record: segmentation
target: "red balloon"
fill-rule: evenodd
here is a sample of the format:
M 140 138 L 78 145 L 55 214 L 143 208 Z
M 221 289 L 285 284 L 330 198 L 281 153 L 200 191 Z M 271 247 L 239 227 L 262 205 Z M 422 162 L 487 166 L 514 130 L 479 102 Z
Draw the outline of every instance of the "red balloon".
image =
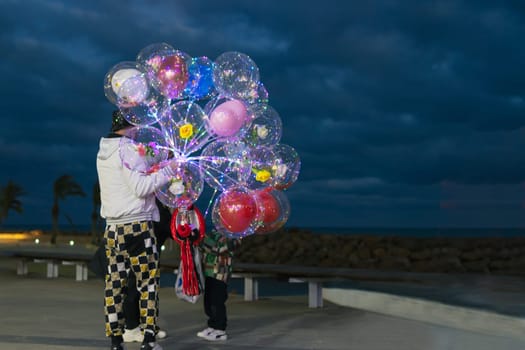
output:
M 258 204 L 264 212 L 263 219 L 262 217 L 263 224 L 269 224 L 274 222 L 280 217 L 281 213 L 281 209 L 279 203 L 273 195 L 268 191 L 258 191 L 257 196 L 258 200 Z
M 187 84 L 189 77 L 186 64 L 184 58 L 178 55 L 171 55 L 163 58 L 158 70 L 156 76 L 160 84 L 161 93 L 166 97 L 173 98 L 179 97 L 182 93 Z
M 235 191 L 225 192 L 221 198 L 219 204 L 219 213 L 221 222 L 227 230 L 233 233 L 242 233 L 248 229 L 257 215 L 257 208 L 256 203 L 253 197 L 247 193 Z

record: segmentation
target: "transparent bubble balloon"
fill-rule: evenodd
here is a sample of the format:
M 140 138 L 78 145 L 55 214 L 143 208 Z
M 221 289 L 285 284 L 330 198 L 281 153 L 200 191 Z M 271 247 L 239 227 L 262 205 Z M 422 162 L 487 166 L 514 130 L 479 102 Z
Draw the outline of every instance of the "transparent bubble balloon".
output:
M 251 110 L 240 100 L 219 97 L 209 101 L 205 107 L 206 114 L 208 115 L 207 126 L 208 132 L 212 135 L 222 138 L 242 137 L 245 133 L 252 118 Z
M 238 141 L 216 140 L 205 147 L 201 153 L 199 163 L 202 173 L 204 179 L 209 186 L 219 191 L 223 191 L 243 183 L 248 179 L 251 169 L 248 157 L 249 150 L 244 142 Z
M 162 95 L 170 99 L 179 99 L 183 98 L 184 90 L 188 83 L 189 76 L 188 71 L 188 65 L 191 60 L 190 56 L 182 51 L 174 49 L 168 44 L 161 43 L 151 45 L 143 49 L 138 55 L 137 60 L 145 69 L 152 86 Z
M 190 57 L 182 52 L 178 52 L 172 55 L 163 57 L 158 70 L 154 72 L 153 85 L 163 96 L 172 99 L 179 99 L 183 98 L 184 90 L 188 82 L 189 78 L 187 63 Z
M 184 96 L 192 100 L 196 100 L 208 98 L 217 93 L 213 82 L 213 62 L 208 58 L 204 56 L 192 58 L 190 62 L 189 61 L 188 72 L 189 76 L 187 85 L 184 91 Z
M 120 156 L 123 163 L 128 169 L 146 174 L 156 172 L 163 166 L 169 155 L 169 148 L 160 130 L 154 127 L 148 126 L 142 127 L 134 127 L 126 130 L 125 137 L 121 138 L 120 145 Z
M 261 221 L 255 232 L 258 234 L 268 233 L 276 231 L 282 227 L 287 222 L 290 215 L 290 204 L 288 198 L 283 192 L 270 187 L 262 190 L 255 191 L 254 196 L 255 194 L 257 200 L 258 210 L 262 212 Z
M 178 153 L 182 155 L 188 155 L 201 149 L 208 141 L 210 137 L 206 127 L 206 115 L 203 109 L 196 103 L 189 101 L 180 101 L 167 108 L 164 122 L 164 126 L 166 130 L 166 134 L 171 140 Z
M 257 210 L 257 201 L 251 191 L 241 187 L 236 187 L 224 192 L 215 199 L 212 211 L 212 222 L 217 230 L 227 236 L 233 238 L 240 238 L 254 233 L 260 223 L 261 212 Z
M 273 107 L 266 105 L 260 105 L 253 109 L 255 118 L 251 123 L 245 134 L 244 139 L 251 147 L 264 146 L 270 147 L 276 145 L 280 141 L 282 134 L 282 122 L 280 117 Z
M 272 149 L 264 146 L 260 146 L 255 148 L 250 149 L 249 156 L 251 163 L 251 170 L 250 175 L 247 181 L 247 187 L 251 189 L 260 189 L 271 186 L 275 182 L 274 177 L 274 165 L 276 157 Z
M 274 176 L 272 180 L 272 186 L 278 189 L 283 190 L 289 188 L 297 180 L 301 166 L 301 162 L 298 154 L 294 148 L 288 145 L 282 144 L 278 144 L 273 149 L 276 157 L 273 169 Z
M 158 122 L 160 117 L 161 112 L 167 102 L 167 100 L 151 88 L 150 96 L 139 104 L 133 106 L 120 109 L 124 116 L 127 121 L 134 125 L 139 126 L 143 126 L 152 125 Z
M 158 121 L 158 126 L 161 130 L 163 134 L 166 139 L 166 141 L 175 152 L 176 150 L 176 146 L 173 142 L 172 135 L 174 129 L 173 122 L 173 117 L 171 109 L 172 105 L 169 99 L 165 99 L 163 103 L 159 106 L 158 115 L 157 113 Z
M 126 61 L 117 64 L 110 69 L 106 75 L 104 81 L 104 92 L 109 101 L 121 108 L 126 108 L 136 106 L 146 100 L 150 95 L 150 87 L 146 72 L 136 62 Z
M 255 104 L 264 104 L 262 105 L 268 104 L 268 92 L 262 82 L 252 82 L 245 91 L 241 91 L 237 94 L 237 98 L 241 99 L 250 105 Z
M 252 89 L 259 81 L 259 70 L 254 61 L 248 55 L 238 52 L 227 52 L 220 55 L 214 62 L 213 77 L 213 81 L 216 88 L 219 93 L 225 96 L 233 98 L 238 98 L 242 99 L 246 91 Z
M 167 184 L 162 185 L 156 192 L 157 198 L 164 204 L 172 208 L 188 207 L 198 199 L 202 192 L 204 187 L 204 183 L 202 179 L 198 165 L 193 162 L 181 162 L 176 170 L 174 175 Z
M 249 103 L 256 104 L 260 104 L 264 105 L 269 103 L 269 96 L 268 92 L 266 88 L 262 82 L 259 82 L 255 91 L 253 94 L 252 98 L 248 99 Z
M 174 47 L 166 43 L 160 42 L 162 43 L 154 43 L 147 46 L 142 49 L 137 56 L 136 61 L 141 65 L 145 67 L 150 67 L 154 69 L 154 70 L 158 69 L 159 58 L 165 56 L 169 56 L 177 51 Z
M 194 207 L 190 209 L 187 207 L 179 207 L 174 210 L 172 215 L 175 217 L 171 219 L 174 220 L 174 226 L 177 227 L 184 224 L 188 224 L 192 229 L 196 229 L 200 230 L 202 227 L 204 230 L 205 222 L 203 217 L 198 207 L 194 206 Z M 179 237 L 175 236 L 174 239 L 180 239 Z

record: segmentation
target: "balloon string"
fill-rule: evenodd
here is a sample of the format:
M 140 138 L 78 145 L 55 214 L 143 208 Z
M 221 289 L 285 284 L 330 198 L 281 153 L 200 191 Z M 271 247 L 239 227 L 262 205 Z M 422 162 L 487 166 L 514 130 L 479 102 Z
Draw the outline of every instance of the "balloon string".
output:
M 215 188 L 213 193 L 210 199 L 207 207 L 205 211 L 204 216 L 206 218 L 212 202 L 213 202 L 213 200 L 217 192 L 217 189 Z
M 220 173 L 221 177 L 223 180 L 225 179 L 229 180 L 234 183 L 242 185 L 245 183 L 243 182 L 238 181 L 233 177 L 228 175 L 228 174 L 216 170 L 216 172 Z M 221 182 L 219 181 L 218 177 L 214 176 L 212 172 L 205 168 L 206 169 L 202 169 L 207 176 L 211 179 L 214 180 L 217 185 L 220 185 Z M 223 188 L 224 190 L 224 186 L 222 186 Z

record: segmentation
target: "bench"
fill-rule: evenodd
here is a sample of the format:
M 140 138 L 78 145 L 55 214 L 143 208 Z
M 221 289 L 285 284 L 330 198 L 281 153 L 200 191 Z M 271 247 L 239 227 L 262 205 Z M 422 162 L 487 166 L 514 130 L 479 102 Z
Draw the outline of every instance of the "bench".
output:
M 244 301 L 254 301 L 259 299 L 259 295 L 258 290 L 259 285 L 258 283 L 260 278 L 267 277 L 273 277 L 272 275 L 264 273 L 251 273 L 247 272 L 241 273 L 234 270 L 232 274 L 231 278 L 242 278 L 244 281 Z
M 234 277 L 236 275 L 245 279 L 245 293 L 244 297 L 246 301 L 257 300 L 258 296 L 258 285 L 257 278 L 264 277 L 272 277 L 278 279 L 286 279 L 290 283 L 308 283 L 308 304 L 309 308 L 319 308 L 323 307 L 323 282 L 335 282 L 345 280 L 355 280 L 378 281 L 386 282 L 391 281 L 400 282 L 398 281 L 410 282 L 419 281 L 422 275 L 418 274 L 401 272 L 381 271 L 373 271 L 362 269 L 320 267 L 290 265 L 268 264 L 238 263 L 233 266 Z
M 244 301 L 254 301 L 259 299 L 259 295 L 258 291 L 260 278 L 269 277 L 279 278 L 281 276 L 264 273 L 243 273 L 233 273 L 232 278 L 244 278 Z M 326 279 L 316 278 L 303 278 L 291 277 L 287 279 L 289 283 L 308 283 L 308 304 L 309 308 L 316 308 L 323 307 L 322 284 Z
M 240 263 L 234 263 L 232 278 L 244 278 L 244 301 L 257 301 L 259 297 L 259 278 L 273 278 L 281 280 L 286 280 L 290 283 L 308 283 L 308 307 L 313 308 L 323 307 L 323 283 L 330 281 L 353 280 L 379 281 L 386 282 L 392 281 L 399 282 L 419 282 L 423 275 L 415 273 L 353 269 L 270 264 Z M 10 252 L 8 255 L 18 259 L 17 270 L 17 275 L 27 275 L 29 262 L 47 264 L 46 278 L 58 278 L 60 265 L 75 265 L 75 275 L 76 281 L 84 281 L 88 279 L 88 263 L 92 259 L 94 252 L 85 251 L 75 252 L 65 252 L 33 249 Z M 160 268 L 171 268 L 177 273 L 179 259 L 160 258 Z
M 335 269 L 329 268 L 321 268 L 298 266 L 263 264 L 239 263 L 234 263 L 233 270 L 231 278 L 242 278 L 244 281 L 244 301 L 255 301 L 259 299 L 259 280 L 262 278 L 271 278 L 288 281 L 290 283 L 308 283 L 308 304 L 309 308 L 319 308 L 323 307 L 323 282 L 328 281 L 337 281 L 342 279 L 340 271 L 330 274 Z M 176 275 L 179 261 L 175 259 L 164 259 L 160 258 L 160 266 L 172 269 Z
M 291 283 L 308 283 L 308 304 L 309 308 L 318 308 L 323 307 L 323 296 L 322 283 L 327 279 L 311 278 L 290 278 L 289 281 Z
M 328 281 L 336 281 L 347 277 L 347 271 L 351 270 L 353 276 L 357 270 L 353 269 L 341 269 L 283 265 L 271 264 L 239 263 L 234 263 L 233 268 L 232 278 L 242 278 L 244 281 L 244 301 L 255 301 L 259 299 L 259 280 L 262 278 L 273 278 L 281 280 L 286 280 L 290 283 L 308 283 L 308 306 L 311 308 L 318 308 L 323 307 L 323 282 Z M 160 268 L 170 268 L 176 275 L 179 267 L 179 259 L 169 258 L 160 258 Z M 77 280 L 87 279 L 83 274 L 82 270 L 77 272 Z M 51 266 L 47 270 L 55 271 L 56 267 Z M 83 262 L 78 262 L 81 269 Z
M 308 267 L 298 267 L 282 265 L 254 264 L 241 264 L 234 265 L 234 273 L 232 278 L 244 278 L 244 301 L 252 301 L 258 299 L 258 279 L 265 277 L 272 277 L 278 279 L 284 279 L 291 283 L 308 283 L 308 308 L 319 308 L 323 307 L 323 297 L 322 288 L 324 281 L 337 280 L 340 278 L 334 277 L 327 277 L 308 274 Z
M 59 275 L 59 265 L 75 265 L 75 281 L 84 281 L 88 279 L 88 263 L 94 254 L 89 252 L 75 253 L 65 253 L 56 251 L 34 250 L 23 250 L 21 251 L 13 252 L 11 256 L 17 259 L 17 275 L 28 275 L 28 263 L 42 263 L 46 264 L 46 278 L 57 278 Z

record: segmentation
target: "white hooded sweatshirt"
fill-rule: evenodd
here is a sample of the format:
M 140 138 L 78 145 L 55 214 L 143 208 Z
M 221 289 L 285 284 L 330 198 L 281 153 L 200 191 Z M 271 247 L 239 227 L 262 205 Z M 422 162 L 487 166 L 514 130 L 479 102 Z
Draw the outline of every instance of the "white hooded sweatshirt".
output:
M 155 200 L 155 191 L 166 183 L 173 177 L 174 172 L 169 165 L 154 173 L 147 174 L 131 170 L 124 166 L 121 159 L 119 149 L 121 137 L 102 137 L 100 141 L 97 157 L 97 169 L 100 186 L 101 206 L 100 215 L 106 219 L 106 224 L 123 224 L 138 221 L 160 221 L 159 212 Z

